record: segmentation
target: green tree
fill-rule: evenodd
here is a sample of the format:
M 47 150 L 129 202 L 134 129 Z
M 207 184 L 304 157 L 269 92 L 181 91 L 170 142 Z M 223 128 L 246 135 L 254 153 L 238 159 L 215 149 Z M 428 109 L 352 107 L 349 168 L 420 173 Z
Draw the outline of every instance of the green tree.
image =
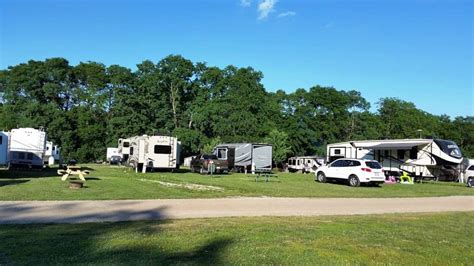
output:
M 286 132 L 280 131 L 276 129 L 273 129 L 268 135 L 265 139 L 264 142 L 268 143 L 272 145 L 273 152 L 272 153 L 272 158 L 275 164 L 278 165 L 282 163 L 287 157 L 291 150 L 291 146 L 289 145 L 288 136 Z

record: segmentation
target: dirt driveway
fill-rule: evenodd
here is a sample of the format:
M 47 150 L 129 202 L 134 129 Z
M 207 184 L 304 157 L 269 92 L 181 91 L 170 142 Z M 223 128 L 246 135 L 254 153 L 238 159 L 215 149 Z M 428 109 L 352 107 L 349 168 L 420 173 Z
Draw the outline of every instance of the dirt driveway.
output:
M 303 216 L 336 215 L 376 214 L 389 213 L 432 212 L 474 211 L 474 196 L 451 196 L 449 197 L 402 198 L 282 198 L 262 197 L 254 198 L 250 197 L 234 198 L 199 199 L 130 200 L 78 201 L 6 201 L 0 202 L 0 223 L 5 224 L 36 223 L 75 223 L 144 220 L 195 218 L 253 216 Z

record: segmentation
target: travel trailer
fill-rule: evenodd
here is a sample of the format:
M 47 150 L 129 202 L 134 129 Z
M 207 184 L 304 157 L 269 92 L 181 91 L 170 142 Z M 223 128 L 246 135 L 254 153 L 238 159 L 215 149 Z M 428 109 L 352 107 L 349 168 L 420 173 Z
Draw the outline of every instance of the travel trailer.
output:
M 127 164 L 133 166 L 137 171 L 140 167 L 144 173 L 148 167 L 148 169 L 168 169 L 172 170 L 179 169 L 181 144 L 176 137 L 166 136 L 150 136 L 145 135 L 141 136 L 137 136 L 122 140 L 122 152 L 127 152 L 127 147 L 128 149 L 128 155 Z M 127 146 L 126 142 L 129 142 L 129 147 L 124 146 Z
M 272 167 L 272 146 L 268 144 L 240 143 L 231 143 L 229 144 L 221 144 L 216 146 L 213 151 L 219 160 L 227 160 L 229 169 L 241 172 L 245 172 L 249 171 L 256 172 L 260 172 L 271 171 Z
M 16 129 L 12 129 L 10 133 L 9 143 L 8 164 L 9 168 L 21 167 L 34 168 L 43 168 L 43 159 L 45 155 L 46 147 L 46 134 L 43 130 L 39 130 L 32 128 L 20 128 Z
M 120 152 L 119 154 L 119 148 L 109 147 L 108 146 L 106 153 L 106 161 L 110 163 L 113 156 L 114 157 L 120 157 L 121 160 L 123 156 Z
M 52 165 L 56 164 L 54 163 L 59 163 L 61 158 L 60 155 L 60 148 L 56 145 L 49 141 L 47 141 L 46 145 L 46 149 L 44 159 L 45 164 Z
M 10 133 L 8 132 L 0 131 L 0 166 L 2 166 L 7 165 L 8 161 L 8 146 Z
M 327 161 L 330 162 L 340 158 L 363 159 L 376 160 L 382 164 L 384 171 L 386 175 L 395 175 L 399 174 L 403 171 L 407 172 L 419 180 L 425 178 L 432 178 L 438 180 L 456 180 L 460 174 L 459 166 L 463 159 L 460 149 L 453 141 L 437 139 L 395 139 L 391 140 L 374 140 L 354 141 L 331 144 L 327 145 Z
M 301 156 L 297 157 L 292 157 L 288 159 L 288 171 L 291 172 L 314 173 L 316 171 L 315 170 L 324 164 L 325 159 L 321 157 L 317 156 Z

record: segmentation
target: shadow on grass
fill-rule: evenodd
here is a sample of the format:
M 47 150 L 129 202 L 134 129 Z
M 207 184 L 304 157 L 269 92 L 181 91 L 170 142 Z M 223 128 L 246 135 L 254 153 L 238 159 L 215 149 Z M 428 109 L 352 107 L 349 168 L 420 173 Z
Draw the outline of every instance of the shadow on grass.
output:
M 0 187 L 11 185 L 15 185 L 25 183 L 30 181 L 28 180 L 0 180 Z
M 87 177 L 86 175 L 85 179 L 88 180 L 103 180 L 101 178 L 95 177 Z
M 10 170 L 4 169 L 0 170 L 0 179 L 3 178 L 12 178 L 10 179 L 19 178 L 39 178 L 52 177 L 56 177 L 58 176 L 57 172 L 58 168 L 43 168 L 45 169 L 37 170 L 20 169 L 14 170 Z
M 135 265 L 146 264 L 187 264 L 214 265 L 225 264 L 221 255 L 234 240 L 227 237 L 216 237 L 206 241 L 188 241 L 185 234 L 171 235 L 165 231 L 167 221 L 161 220 L 166 218 L 162 208 L 143 212 L 118 212 L 89 215 L 78 214 L 74 219 L 90 220 L 98 217 L 107 218 L 127 217 L 152 220 L 157 219 L 158 221 L 113 222 L 72 224 L 67 226 L 54 224 L 0 225 L 0 235 L 2 239 L 0 243 L 0 264 L 131 264 Z M 60 209 L 69 210 L 74 203 L 68 203 L 61 206 Z M 9 206 L 8 208 L 11 212 L 20 210 L 22 206 Z M 22 211 L 29 211 L 28 207 Z M 66 223 L 71 222 L 64 219 Z

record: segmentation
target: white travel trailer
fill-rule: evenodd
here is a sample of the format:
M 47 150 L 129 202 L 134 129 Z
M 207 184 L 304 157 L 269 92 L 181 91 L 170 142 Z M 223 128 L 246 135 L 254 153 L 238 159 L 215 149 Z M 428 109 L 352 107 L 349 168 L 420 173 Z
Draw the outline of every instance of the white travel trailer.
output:
M 395 139 L 391 140 L 374 140 L 354 141 L 331 144 L 327 145 L 327 161 L 330 162 L 340 158 L 365 159 L 380 161 L 386 174 L 398 174 L 405 171 L 418 179 L 427 178 L 431 178 L 443 180 L 455 180 L 459 175 L 459 165 L 463 159 L 460 149 L 453 141 L 437 139 Z
M 324 165 L 324 158 L 317 156 L 299 156 L 297 157 L 292 157 L 288 159 L 288 171 L 291 172 L 314 173 L 316 169 L 323 165 Z
M 176 137 L 166 136 L 150 136 L 144 135 L 142 136 L 136 136 L 122 141 L 122 143 L 129 141 L 128 154 L 128 158 L 127 163 L 132 166 L 138 171 L 140 167 L 144 173 L 147 168 L 154 169 L 168 169 L 172 170 L 179 169 L 181 144 Z
M 10 133 L 9 143 L 8 166 L 12 167 L 43 168 L 43 159 L 45 155 L 46 147 L 46 132 L 32 128 L 19 128 L 17 129 L 13 129 Z
M 121 158 L 123 158 L 123 156 L 120 152 L 119 154 L 119 148 L 109 147 L 108 146 L 106 153 L 106 161 L 109 162 L 111 161 L 112 156 L 117 156 Z
M 246 171 L 258 172 L 262 172 L 271 171 L 272 167 L 272 145 L 266 144 L 242 143 L 232 143 L 228 144 L 220 144 L 215 147 L 212 154 L 215 154 L 219 160 L 228 160 L 228 165 L 230 170 L 234 169 L 241 172 Z
M 49 141 L 47 141 L 46 145 L 46 149 L 44 158 L 44 162 L 51 166 L 52 165 L 56 163 L 59 163 L 61 158 L 60 155 L 60 148 L 56 145 Z
M 0 165 L 7 165 L 8 161 L 8 146 L 10 133 L 8 132 L 0 131 Z

